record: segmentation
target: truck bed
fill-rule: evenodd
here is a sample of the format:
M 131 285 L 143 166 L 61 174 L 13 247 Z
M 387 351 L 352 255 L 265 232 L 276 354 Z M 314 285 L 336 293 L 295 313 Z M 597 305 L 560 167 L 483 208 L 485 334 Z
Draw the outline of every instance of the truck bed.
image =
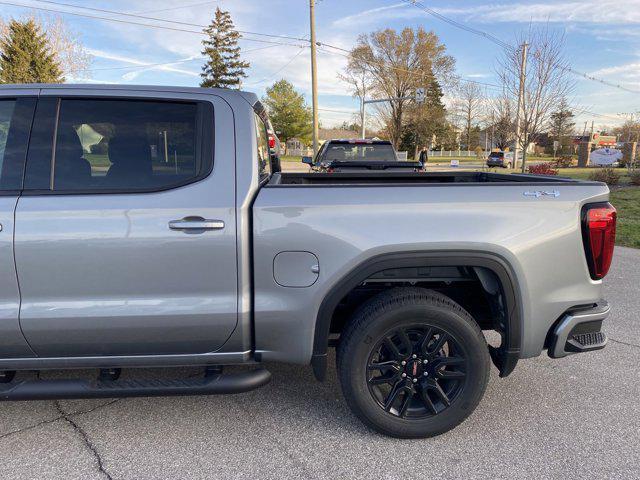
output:
M 598 182 L 590 182 L 580 181 L 564 177 L 523 174 L 505 174 L 489 172 L 474 172 L 470 171 L 454 172 L 366 172 L 327 173 L 283 173 L 273 175 L 269 184 L 270 186 L 301 185 L 327 185 L 396 184 L 404 185 L 409 184 L 425 185 L 430 184 L 449 184 L 454 183 L 477 184 L 496 183 L 520 185 L 524 183 L 534 183 L 538 185 L 577 184 L 593 184 Z

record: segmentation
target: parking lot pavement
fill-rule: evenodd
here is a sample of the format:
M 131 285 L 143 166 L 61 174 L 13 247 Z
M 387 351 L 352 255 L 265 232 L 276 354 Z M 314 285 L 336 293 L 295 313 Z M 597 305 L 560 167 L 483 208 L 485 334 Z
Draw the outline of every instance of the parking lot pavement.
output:
M 274 376 L 269 386 L 246 394 L 231 396 L 13 403 L 0 403 L 0 478 L 23 479 L 132 479 L 187 478 L 200 479 L 259 478 L 263 479 L 368 478 L 394 479 L 457 478 L 637 478 L 640 470 L 640 324 L 637 313 L 640 308 L 640 250 L 617 248 L 614 264 L 606 282 L 606 296 L 614 308 L 605 328 L 611 339 L 605 350 L 554 361 L 545 356 L 521 362 L 511 376 L 500 380 L 494 370 L 484 399 L 474 414 L 457 429 L 434 439 L 407 441 L 386 438 L 367 430 L 352 416 L 343 402 L 332 366 L 326 384 L 315 383 L 309 368 L 284 365 L 268 365 Z

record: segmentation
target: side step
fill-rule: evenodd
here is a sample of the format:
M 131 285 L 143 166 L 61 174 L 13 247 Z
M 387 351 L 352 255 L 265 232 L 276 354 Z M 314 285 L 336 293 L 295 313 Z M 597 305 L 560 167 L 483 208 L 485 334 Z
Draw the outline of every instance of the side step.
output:
M 271 378 L 270 372 L 262 368 L 235 374 L 228 374 L 216 373 L 199 378 L 168 380 L 136 380 L 112 380 L 101 378 L 97 380 L 72 379 L 26 380 L 0 384 L 0 401 L 58 399 L 137 397 L 195 395 L 229 394 L 246 392 L 258 388 L 267 384 Z

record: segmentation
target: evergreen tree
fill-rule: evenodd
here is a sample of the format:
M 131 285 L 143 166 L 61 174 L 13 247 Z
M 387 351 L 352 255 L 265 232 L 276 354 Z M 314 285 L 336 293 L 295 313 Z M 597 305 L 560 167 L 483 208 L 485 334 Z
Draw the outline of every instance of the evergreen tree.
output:
M 406 150 L 415 156 L 420 149 L 430 146 L 435 137 L 436 142 L 441 142 L 445 136 L 449 127 L 446 121 L 446 108 L 442 100 L 443 96 L 443 92 L 439 82 L 433 76 L 425 86 L 425 101 L 421 104 L 413 104 L 407 111 L 407 121 L 403 130 L 400 143 L 400 150 Z
M 267 108 L 271 122 L 280 139 L 285 142 L 289 139 L 295 137 L 305 141 L 310 141 L 312 130 L 312 114 L 310 109 L 305 103 L 303 95 L 297 92 L 292 84 L 283 79 L 274 84 L 266 90 L 266 95 L 262 101 Z
M 204 30 L 208 37 L 203 41 L 204 49 L 201 53 L 209 58 L 203 67 L 201 87 L 218 88 L 240 88 L 242 78 L 246 78 L 245 69 L 249 68 L 249 63 L 240 60 L 240 48 L 237 44 L 241 36 L 234 28 L 229 12 L 221 10 L 218 6 L 215 12 L 215 17 L 211 24 Z
M 55 54 L 53 53 L 47 37 L 33 19 L 22 22 L 13 20 L 9 23 L 7 31 L 0 41 L 0 83 L 62 83 L 64 79 L 60 64 Z
M 558 105 L 557 110 L 550 115 L 549 126 L 549 132 L 553 139 L 559 141 L 561 145 L 564 145 L 571 142 L 569 137 L 574 133 L 575 126 L 575 122 L 573 121 L 574 115 L 570 108 L 566 98 L 562 98 Z

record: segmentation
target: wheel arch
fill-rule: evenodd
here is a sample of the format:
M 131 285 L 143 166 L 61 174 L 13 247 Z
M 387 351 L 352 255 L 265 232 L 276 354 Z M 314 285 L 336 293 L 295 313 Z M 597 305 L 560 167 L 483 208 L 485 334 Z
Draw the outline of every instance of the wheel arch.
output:
M 492 271 L 496 276 L 503 291 L 507 308 L 507 318 L 503 326 L 504 332 L 501 346 L 498 348 L 490 347 L 491 357 L 503 378 L 512 372 L 518 360 L 521 346 L 522 324 L 522 304 L 516 276 L 512 267 L 506 259 L 496 253 L 460 250 L 458 251 L 419 251 L 388 253 L 375 256 L 365 260 L 347 273 L 335 283 L 324 298 L 318 310 L 314 332 L 313 353 L 311 362 L 316 379 L 323 381 L 326 375 L 326 365 L 330 331 L 333 314 L 342 298 L 348 293 L 373 275 L 385 270 L 409 267 L 433 267 L 440 266 L 463 267 L 481 267 Z

